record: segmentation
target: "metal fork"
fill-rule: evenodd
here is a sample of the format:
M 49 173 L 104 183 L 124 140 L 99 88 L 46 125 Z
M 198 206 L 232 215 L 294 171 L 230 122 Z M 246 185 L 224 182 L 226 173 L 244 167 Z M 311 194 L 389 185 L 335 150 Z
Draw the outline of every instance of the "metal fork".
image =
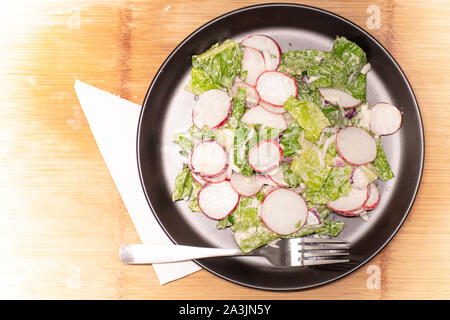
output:
M 312 238 L 308 237 L 306 238 L 279 239 L 265 246 L 258 248 L 247 254 L 238 249 L 229 249 L 198 247 L 179 245 L 160 245 L 138 244 L 124 245 L 120 247 L 119 254 L 121 262 L 127 264 L 145 264 L 175 262 L 196 259 L 216 257 L 235 256 L 263 256 L 272 264 L 278 266 L 304 266 L 343 263 L 350 261 L 344 257 L 349 255 L 348 251 L 350 248 L 348 241 L 337 239 L 332 239 Z

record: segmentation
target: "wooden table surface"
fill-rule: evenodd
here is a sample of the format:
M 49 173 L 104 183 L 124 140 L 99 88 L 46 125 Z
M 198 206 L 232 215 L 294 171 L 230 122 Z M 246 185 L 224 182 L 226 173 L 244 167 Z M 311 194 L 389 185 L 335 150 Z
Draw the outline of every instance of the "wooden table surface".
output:
M 140 242 L 138 236 L 94 140 L 73 89 L 75 78 L 115 94 L 141 105 L 149 83 L 161 64 L 174 47 L 200 25 L 223 13 L 258 2 L 234 0 L 200 1 L 172 0 L 128 1 L 2 1 L 0 5 L 0 190 L 0 298 L 11 299 L 450 299 L 450 109 L 449 104 L 450 76 L 450 3 L 444 0 L 424 1 L 399 0 L 367 1 L 308 1 L 302 2 L 335 12 L 353 21 L 376 37 L 393 55 L 406 73 L 417 96 L 424 122 L 426 141 L 426 157 L 422 183 L 417 199 L 406 221 L 394 239 L 370 262 L 349 276 L 325 286 L 301 292 L 273 292 L 250 289 L 227 282 L 203 270 L 161 287 L 151 266 L 126 266 L 119 262 L 117 253 L 120 244 Z M 372 16 L 378 8 L 380 14 L 379 27 Z

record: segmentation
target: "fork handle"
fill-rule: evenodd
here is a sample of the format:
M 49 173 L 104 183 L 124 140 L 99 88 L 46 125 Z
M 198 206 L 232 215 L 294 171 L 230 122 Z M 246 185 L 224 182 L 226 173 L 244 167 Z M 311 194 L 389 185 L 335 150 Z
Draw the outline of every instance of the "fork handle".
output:
M 129 245 L 122 245 L 119 250 L 120 262 L 127 264 L 146 264 L 161 263 L 185 261 L 187 260 L 212 257 L 233 256 L 242 255 L 243 253 L 238 249 L 226 249 L 175 245 L 161 245 L 139 244 L 133 244 Z

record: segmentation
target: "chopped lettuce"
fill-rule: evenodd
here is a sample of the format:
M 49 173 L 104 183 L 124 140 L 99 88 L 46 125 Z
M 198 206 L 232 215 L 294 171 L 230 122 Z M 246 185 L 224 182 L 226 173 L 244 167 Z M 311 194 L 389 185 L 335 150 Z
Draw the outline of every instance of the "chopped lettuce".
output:
M 356 72 L 360 72 L 362 67 L 367 63 L 367 58 L 365 52 L 357 45 L 353 42 L 350 41 L 344 37 L 337 37 L 333 44 L 332 52 L 343 61 L 346 65 L 350 73 Z
M 268 127 L 256 127 L 255 130 L 255 135 L 254 133 L 248 141 L 249 149 L 249 150 L 258 144 L 259 142 L 267 140 L 277 140 L 282 131 L 280 129 L 276 129 Z
M 175 180 L 175 184 L 172 195 L 172 201 L 177 201 L 183 199 L 188 199 L 191 195 L 193 187 L 194 182 L 188 166 L 185 163 L 181 171 L 177 176 Z
M 341 110 L 338 106 L 334 106 L 330 104 L 326 104 L 322 109 L 322 111 L 325 116 L 329 121 L 332 127 L 344 128 L 347 126 L 348 120 L 342 113 Z
M 308 101 L 301 101 L 291 96 L 284 104 L 284 106 L 287 111 L 297 122 L 301 126 L 305 132 L 305 137 L 311 140 L 317 140 L 322 132 L 323 128 L 330 126 L 330 123 L 318 106 L 312 102 Z
M 187 156 L 190 152 L 192 149 L 194 145 L 194 142 L 189 138 L 187 133 L 175 133 L 173 137 L 173 141 L 178 144 L 181 148 L 182 149 L 180 152 L 182 155 Z
M 196 140 L 202 140 L 215 139 L 215 132 L 206 126 L 204 126 L 202 130 L 199 129 L 193 125 L 188 131 L 191 137 Z
M 348 165 L 343 166 L 345 167 L 333 167 L 326 178 L 322 186 L 319 190 L 315 191 L 310 191 L 310 189 L 307 189 L 306 194 L 306 200 L 312 204 L 325 204 L 331 201 L 335 200 L 343 196 L 347 196 L 351 189 L 350 176 L 352 172 L 352 167 Z
M 311 66 L 316 66 L 320 64 L 321 60 L 331 55 L 331 53 L 312 49 L 307 50 L 291 51 L 286 52 L 282 54 L 282 60 L 280 66 L 279 71 L 287 73 L 299 80 L 301 79 L 302 75 L 304 75 Z
M 206 51 L 198 55 L 194 55 L 192 58 L 192 64 L 194 68 L 203 70 L 205 74 L 209 76 L 212 81 L 212 84 L 220 86 L 227 89 L 230 89 L 236 77 L 241 73 L 242 67 L 241 63 L 243 52 L 240 47 L 239 44 L 231 40 L 226 40 L 221 44 L 217 43 Z
M 258 213 L 258 205 L 260 204 L 260 200 L 256 197 L 242 197 L 236 209 L 232 214 L 234 238 L 242 252 L 247 253 L 278 238 L 278 235 L 269 230 L 260 219 Z
M 232 113 L 230 117 L 227 122 L 228 125 L 234 128 L 237 126 L 244 113 L 245 109 L 246 99 L 246 91 L 245 87 L 239 87 L 237 91 L 232 98 Z
M 314 89 L 324 87 L 329 87 L 344 88 L 348 77 L 347 71 L 345 63 L 335 56 L 331 54 L 330 56 L 322 60 L 320 64 L 312 66 L 308 69 L 307 73 L 309 80 L 311 89 Z
M 280 144 L 283 150 L 283 156 L 286 157 L 290 157 L 296 154 L 296 151 L 301 149 L 301 147 L 298 140 L 303 129 L 300 127 L 298 123 L 295 122 L 290 124 L 286 130 L 284 131 L 282 136 L 280 140 Z
M 249 176 L 253 173 L 253 169 L 251 167 L 248 162 L 248 154 L 249 150 L 248 141 L 248 136 L 253 132 L 254 134 L 254 129 L 248 129 L 244 124 L 239 123 L 237 127 L 235 132 L 234 139 L 233 157 L 235 166 L 240 169 L 240 173 L 245 176 Z
M 383 149 L 381 139 L 379 139 L 377 143 L 377 156 L 375 160 L 371 163 L 373 167 L 377 172 L 378 174 L 378 178 L 384 181 L 387 181 L 391 179 L 395 176 L 386 157 L 386 155 Z
M 191 198 L 188 205 L 189 209 L 193 212 L 202 212 L 198 203 L 198 194 L 200 190 L 202 187 L 203 186 L 199 184 L 195 182 L 194 181 L 191 194 Z
M 364 102 L 366 99 L 366 75 L 361 73 L 355 73 L 357 74 L 352 74 L 349 78 L 346 85 L 346 90 L 354 97 Z
M 312 143 L 303 139 L 301 156 L 296 156 L 291 164 L 290 168 L 292 172 L 301 178 L 306 185 L 306 189 L 312 192 L 320 190 L 326 179 L 331 169 L 332 158 L 327 154 L 323 155 L 322 150 Z
M 204 71 L 202 69 L 192 68 L 191 73 L 190 80 L 188 84 L 185 89 L 191 92 L 195 95 L 199 95 L 206 91 L 214 89 L 222 89 L 222 86 L 214 82 L 212 78 Z
M 290 188 L 296 188 L 302 181 L 300 177 L 293 173 L 294 172 L 290 169 L 290 165 L 288 163 L 284 162 L 281 165 L 282 170 L 284 179 Z

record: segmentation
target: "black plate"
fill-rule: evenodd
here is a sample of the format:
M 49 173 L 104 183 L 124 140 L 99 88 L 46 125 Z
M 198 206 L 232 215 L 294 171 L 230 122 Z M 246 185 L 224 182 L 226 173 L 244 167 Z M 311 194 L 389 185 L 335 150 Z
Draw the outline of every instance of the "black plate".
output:
M 384 146 L 396 178 L 387 183 L 380 184 L 381 198 L 379 206 L 369 213 L 369 221 L 365 222 L 359 218 L 347 218 L 333 215 L 333 219 L 345 221 L 346 225 L 339 237 L 351 241 L 351 263 L 310 267 L 280 268 L 270 265 L 262 258 L 251 257 L 213 258 L 196 261 L 200 266 L 227 280 L 250 287 L 275 290 L 290 290 L 303 289 L 324 284 L 342 277 L 357 269 L 379 252 L 395 234 L 408 214 L 417 193 L 422 173 L 424 154 L 424 138 L 420 112 L 413 92 L 405 76 L 396 62 L 381 44 L 359 27 L 338 15 L 312 7 L 289 4 L 265 4 L 240 9 L 221 16 L 209 22 L 192 33 L 172 52 L 161 67 L 150 85 L 143 106 L 138 129 L 138 164 L 144 191 L 153 212 L 162 227 L 174 243 L 199 246 L 236 247 L 231 230 L 216 231 L 215 222 L 200 213 L 191 213 L 183 201 L 173 204 L 171 200 L 171 191 L 175 177 L 181 167 L 183 158 L 178 154 L 178 148 L 172 141 L 173 133 L 186 131 L 191 125 L 191 112 L 194 101 L 193 95 L 184 90 L 191 67 L 191 56 L 202 52 L 215 43 L 230 38 L 239 40 L 250 34 L 257 33 L 268 34 L 278 41 L 282 50 L 311 48 L 329 51 L 336 35 L 344 36 L 355 42 L 365 50 L 372 68 L 368 74 L 367 100 L 371 104 L 384 100 L 399 106 L 403 113 L 403 126 L 395 135 L 383 137 Z

